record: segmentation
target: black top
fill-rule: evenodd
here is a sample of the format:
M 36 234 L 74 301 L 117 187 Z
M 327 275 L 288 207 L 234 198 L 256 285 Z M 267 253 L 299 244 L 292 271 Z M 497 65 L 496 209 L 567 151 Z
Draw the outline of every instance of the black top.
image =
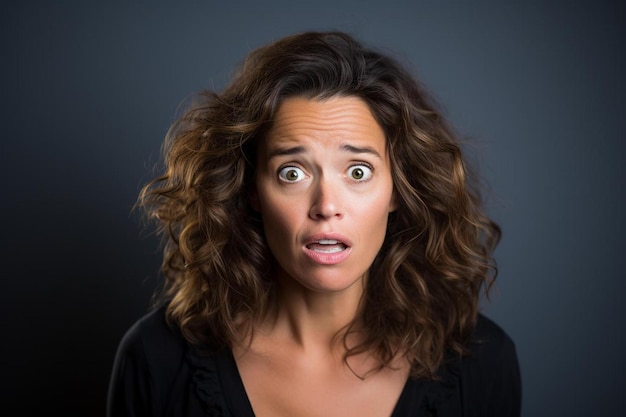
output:
M 173 416 L 182 417 L 219 416 L 250 417 L 254 415 L 233 357 L 230 351 L 210 356 L 203 355 L 186 343 L 179 331 L 168 326 L 165 321 L 164 308 L 152 311 L 131 327 L 121 341 L 116 356 L 110 383 L 107 411 L 107 417 Z M 440 369 L 438 381 L 408 379 L 391 417 L 418 416 L 508 417 L 520 415 L 521 391 L 520 375 L 514 343 L 500 327 L 480 314 L 469 349 L 471 356 L 447 360 Z

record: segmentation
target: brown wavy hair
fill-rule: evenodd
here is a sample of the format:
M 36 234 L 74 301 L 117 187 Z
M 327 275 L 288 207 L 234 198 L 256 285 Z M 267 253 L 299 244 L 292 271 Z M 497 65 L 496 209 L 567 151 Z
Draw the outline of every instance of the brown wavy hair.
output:
M 365 350 L 376 353 L 383 368 L 400 354 L 410 359 L 413 377 L 433 377 L 447 352 L 465 353 L 464 346 L 475 324 L 482 290 L 489 290 L 497 271 L 491 254 L 500 237 L 499 227 L 484 214 L 477 181 L 470 176 L 457 138 L 420 84 L 397 61 L 340 32 L 309 32 L 289 36 L 251 52 L 224 91 L 199 93 L 169 130 L 164 145 L 164 173 L 143 188 L 137 204 L 145 209 L 164 239 L 163 273 L 166 279 L 160 299 L 167 304 L 167 318 L 178 325 L 189 343 L 228 348 L 251 334 L 253 323 L 263 318 L 274 295 L 272 272 L 273 257 L 265 241 L 259 216 L 248 202 L 255 171 L 257 141 L 267 132 L 283 99 L 294 96 L 317 99 L 339 96 L 357 96 L 366 102 L 386 135 L 398 208 L 390 215 L 385 242 L 371 267 L 358 318 L 366 330 L 361 344 L 348 348 L 345 358 Z M 344 340 L 354 325 L 342 333 Z

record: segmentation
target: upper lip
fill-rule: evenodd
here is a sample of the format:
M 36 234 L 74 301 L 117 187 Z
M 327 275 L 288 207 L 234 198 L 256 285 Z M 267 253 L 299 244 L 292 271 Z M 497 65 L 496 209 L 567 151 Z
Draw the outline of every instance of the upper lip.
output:
M 343 235 L 338 233 L 317 233 L 307 237 L 305 240 L 305 245 L 314 244 L 312 243 L 317 243 L 322 240 L 334 240 L 348 247 L 352 246 L 350 239 Z

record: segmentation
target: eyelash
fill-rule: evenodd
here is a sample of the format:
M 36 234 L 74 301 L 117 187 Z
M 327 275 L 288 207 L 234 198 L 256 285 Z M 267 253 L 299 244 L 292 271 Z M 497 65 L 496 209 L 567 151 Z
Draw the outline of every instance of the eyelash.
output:
M 296 183 L 300 181 L 301 179 L 299 178 L 295 181 L 291 181 L 281 174 L 285 171 L 285 176 L 288 171 L 285 170 L 296 170 L 298 171 L 302 174 L 303 180 L 306 175 L 302 169 L 296 166 L 292 165 L 283 165 L 285 166 L 281 166 L 278 170 L 278 175 L 279 179 L 287 183 Z
M 356 182 L 364 182 L 369 181 L 374 172 L 374 169 L 372 165 L 368 163 L 363 161 L 359 161 L 349 166 L 347 171 L 348 173 L 348 177 Z M 303 169 L 297 166 L 293 165 L 282 165 L 278 170 L 278 175 L 279 179 L 287 183 L 296 183 L 301 181 L 306 175 Z M 359 179 L 351 177 L 350 173 L 354 168 L 364 167 L 370 172 L 364 172 L 364 179 Z M 286 174 L 291 170 L 298 171 L 298 174 L 302 176 L 302 178 L 299 177 L 292 181 L 286 178 Z
M 350 178 L 353 180 L 357 182 L 365 182 L 369 180 L 373 174 L 374 172 L 374 168 L 369 164 L 365 162 L 360 161 L 351 165 L 348 169 L 348 174 L 352 169 L 360 167 L 366 167 L 369 172 L 369 174 L 365 174 L 366 178 L 362 179 Z

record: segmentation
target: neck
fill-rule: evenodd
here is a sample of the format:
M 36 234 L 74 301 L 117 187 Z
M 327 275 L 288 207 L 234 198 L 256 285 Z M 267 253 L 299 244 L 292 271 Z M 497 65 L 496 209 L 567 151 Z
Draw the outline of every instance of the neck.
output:
M 338 346 L 343 350 L 343 343 L 336 343 L 341 340 L 342 332 L 358 317 L 361 298 L 364 292 L 364 280 L 360 280 L 349 288 L 335 292 L 316 292 L 302 286 L 289 277 L 288 279 L 279 279 L 279 284 L 277 292 L 277 303 L 271 318 L 268 322 L 268 329 L 294 343 L 304 350 L 319 349 L 328 351 L 328 349 L 335 350 Z

